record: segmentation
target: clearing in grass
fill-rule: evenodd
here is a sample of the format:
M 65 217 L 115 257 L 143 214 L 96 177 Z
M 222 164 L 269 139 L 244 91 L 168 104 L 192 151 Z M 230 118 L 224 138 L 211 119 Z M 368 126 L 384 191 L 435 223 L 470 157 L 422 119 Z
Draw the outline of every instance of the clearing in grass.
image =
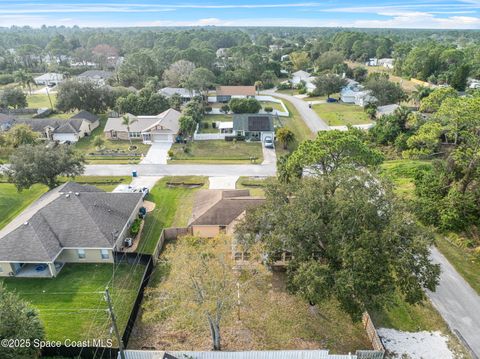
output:
M 326 103 L 324 104 L 317 104 L 312 107 L 315 112 L 324 120 L 326 121 L 329 126 L 353 125 L 364 124 L 368 124 L 372 122 L 364 111 L 362 107 L 351 104 L 339 103 Z
M 49 95 L 45 94 L 37 94 L 27 95 L 27 104 L 28 108 L 54 108 L 56 104 L 56 94 L 54 93 L 50 93 Z
M 186 145 L 177 143 L 172 145 L 173 157 L 170 163 L 214 163 L 218 164 L 237 163 L 261 163 L 263 160 L 262 143 L 258 142 L 231 141 L 219 140 L 212 140 L 210 141 L 198 141 L 190 142 Z

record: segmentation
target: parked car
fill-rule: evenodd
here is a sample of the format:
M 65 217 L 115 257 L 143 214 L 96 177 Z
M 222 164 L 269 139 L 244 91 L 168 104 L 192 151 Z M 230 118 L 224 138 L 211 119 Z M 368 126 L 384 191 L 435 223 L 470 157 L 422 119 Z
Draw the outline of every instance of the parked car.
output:
M 264 144 L 265 148 L 272 148 L 272 149 L 274 148 L 274 144 L 273 140 L 271 136 L 266 136 L 264 139 Z
M 338 100 L 334 98 L 329 98 L 331 97 L 327 98 L 326 102 L 329 103 L 333 103 L 338 102 Z

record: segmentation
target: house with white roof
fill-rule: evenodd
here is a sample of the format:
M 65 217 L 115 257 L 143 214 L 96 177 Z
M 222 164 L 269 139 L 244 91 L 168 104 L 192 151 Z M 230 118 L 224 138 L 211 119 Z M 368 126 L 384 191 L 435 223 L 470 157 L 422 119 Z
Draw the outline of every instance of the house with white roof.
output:
M 136 116 L 129 114 L 120 117 L 108 118 L 104 131 L 105 138 L 112 140 L 140 140 L 147 144 L 163 142 L 173 143 L 180 128 L 179 119 L 182 114 L 174 109 L 169 109 L 155 116 Z M 128 127 L 123 123 L 125 116 L 130 117 L 130 124 Z
M 382 66 L 385 68 L 389 69 L 393 69 L 394 67 L 394 59 L 392 58 L 381 58 L 380 60 L 379 58 L 377 62 L 378 66 Z
M 313 82 L 316 78 L 306 71 L 300 70 L 298 71 L 297 71 L 292 74 L 291 83 L 295 86 L 301 83 L 302 81 L 305 82 L 305 85 L 308 92 L 313 91 L 316 87 L 314 83 Z
M 342 102 L 347 103 L 352 103 L 356 105 L 363 107 L 378 100 L 372 95 L 370 90 L 364 90 L 363 86 L 361 86 L 358 82 L 348 79 L 347 78 L 348 84 L 341 90 L 340 94 Z
M 172 87 L 164 87 L 158 91 L 158 93 L 168 98 L 169 98 L 176 94 L 180 95 L 182 102 L 187 102 L 193 99 L 194 97 L 200 95 L 197 91 L 184 88 Z
M 39 85 L 43 85 L 51 87 L 55 86 L 63 82 L 64 80 L 64 75 L 59 73 L 46 73 L 42 75 L 34 78 L 34 80 L 35 84 Z

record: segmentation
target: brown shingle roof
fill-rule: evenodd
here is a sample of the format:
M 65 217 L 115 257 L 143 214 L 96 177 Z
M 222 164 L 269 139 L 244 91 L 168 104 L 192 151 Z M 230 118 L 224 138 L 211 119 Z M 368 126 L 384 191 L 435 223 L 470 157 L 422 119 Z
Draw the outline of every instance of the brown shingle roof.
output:
M 190 225 L 218 225 L 227 226 L 240 216 L 246 209 L 254 208 L 264 203 L 264 198 L 255 197 L 251 197 L 248 190 L 201 190 L 197 192 L 191 221 L 190 219 Z
M 255 96 L 256 93 L 255 86 L 219 86 L 216 88 L 216 92 L 217 96 Z

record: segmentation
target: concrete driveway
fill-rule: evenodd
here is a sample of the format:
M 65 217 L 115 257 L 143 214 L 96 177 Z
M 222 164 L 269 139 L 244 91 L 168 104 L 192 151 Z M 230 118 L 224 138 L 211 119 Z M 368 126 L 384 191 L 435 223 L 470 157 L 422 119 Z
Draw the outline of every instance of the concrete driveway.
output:
M 275 149 L 265 148 L 262 143 L 263 156 L 263 160 L 262 165 L 275 165 L 277 160 L 276 155 Z
M 152 143 L 152 144 L 147 154 L 141 162 L 141 164 L 167 164 L 168 152 L 172 145 L 172 143 L 164 142 L 159 142 L 157 143 Z
M 474 358 L 480 358 L 480 296 L 470 286 L 441 253 L 437 248 L 433 247 L 431 251 L 431 257 L 433 262 L 441 265 L 441 272 L 439 284 L 436 291 L 427 293 L 433 304 L 447 323 L 452 331 L 459 336 L 466 345 L 474 354 Z
M 239 177 L 237 176 L 218 176 L 214 177 L 209 177 L 209 189 L 235 189 L 236 187 L 236 183 Z

